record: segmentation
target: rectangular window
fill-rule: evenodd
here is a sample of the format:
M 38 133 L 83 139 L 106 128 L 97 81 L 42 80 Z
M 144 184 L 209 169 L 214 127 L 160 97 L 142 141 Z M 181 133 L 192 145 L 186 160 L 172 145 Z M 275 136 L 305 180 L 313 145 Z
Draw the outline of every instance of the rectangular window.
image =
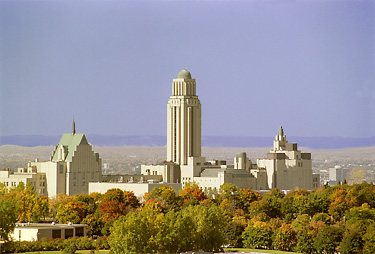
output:
M 91 172 L 91 179 L 94 179 L 94 172 Z
M 59 170 L 60 170 L 60 174 L 63 174 L 64 168 L 63 164 L 62 166 L 61 164 Z
M 85 179 L 85 172 L 82 172 L 82 178 Z

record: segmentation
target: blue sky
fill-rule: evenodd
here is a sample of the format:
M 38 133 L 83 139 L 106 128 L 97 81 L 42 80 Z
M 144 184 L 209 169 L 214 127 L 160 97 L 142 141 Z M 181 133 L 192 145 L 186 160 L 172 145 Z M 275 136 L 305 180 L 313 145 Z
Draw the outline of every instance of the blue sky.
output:
M 77 132 L 107 135 L 166 135 L 166 107 L 171 91 L 172 80 L 185 65 L 197 82 L 197 92 L 202 104 L 202 134 L 225 136 L 275 136 L 281 124 L 288 136 L 319 136 L 370 137 L 375 135 L 375 1 L 159 1 L 11 1 L 1 0 L 0 5 L 0 135 L 59 135 L 70 131 L 73 115 L 76 121 Z

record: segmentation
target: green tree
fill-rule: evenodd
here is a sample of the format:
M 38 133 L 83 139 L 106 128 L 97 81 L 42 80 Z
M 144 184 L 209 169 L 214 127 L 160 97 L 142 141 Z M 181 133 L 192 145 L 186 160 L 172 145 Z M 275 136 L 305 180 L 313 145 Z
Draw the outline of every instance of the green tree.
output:
M 258 200 L 260 201 L 255 201 L 250 204 L 249 213 L 251 218 L 257 218 L 260 220 L 264 221 L 268 221 L 270 218 L 269 214 L 272 210 L 272 209 L 267 201 L 263 200 Z
M 317 188 L 319 189 L 314 189 L 308 196 L 308 197 L 311 201 L 311 208 L 314 214 L 319 213 L 328 213 L 328 209 L 330 204 L 329 193 L 326 188 Z
M 306 214 L 301 214 L 303 215 L 298 215 L 296 219 L 292 222 L 291 226 L 294 230 L 296 232 L 297 244 L 296 249 L 298 252 L 305 253 L 311 253 L 313 252 L 314 232 L 314 231 L 310 224 L 310 216 Z
M 227 243 L 232 246 L 240 248 L 243 247 L 243 241 L 242 234 L 244 231 L 246 227 L 246 221 L 247 220 L 243 219 L 242 220 L 237 217 L 233 217 L 231 221 L 228 224 L 225 230 L 226 240 L 227 238 Z
M 0 198 L 0 235 L 2 240 L 8 240 L 8 237 L 9 233 L 13 232 L 18 216 L 19 208 L 17 203 L 16 200 L 9 199 L 5 199 L 2 195 Z
M 277 229 L 275 233 L 273 243 L 273 247 L 278 250 L 287 251 L 291 251 L 297 244 L 296 232 L 292 229 L 290 225 L 286 224 L 284 224 L 281 228 Z
M 89 236 L 96 235 L 101 235 L 101 231 L 104 226 L 105 223 L 103 221 L 100 216 L 100 214 L 98 211 L 93 214 L 88 214 L 82 221 L 83 224 L 87 224 L 88 225 L 87 229 L 87 233 Z
M 0 197 L 7 194 L 8 192 L 7 186 L 6 188 L 4 184 L 0 182 Z
M 156 200 L 162 203 L 165 203 L 164 207 L 172 208 L 176 206 L 178 201 L 176 195 L 176 194 L 172 187 L 164 185 L 163 185 L 159 187 L 161 188 L 157 188 L 155 187 L 148 195 L 144 195 L 147 197 L 143 199 L 146 201 L 146 202 L 150 200 Z M 190 189 L 185 186 L 184 189 Z
M 351 224 L 358 221 L 362 221 L 368 224 L 374 221 L 375 221 L 375 209 L 370 207 L 366 202 L 359 207 L 354 207 L 349 210 L 346 214 L 345 218 L 346 218 L 347 223 Z
M 246 228 L 242 235 L 243 239 L 244 246 L 248 248 L 265 248 L 269 249 L 272 245 L 272 237 L 273 233 L 271 228 L 267 223 L 260 221 L 256 221 L 254 222 L 250 222 Z
M 363 236 L 364 245 L 363 248 L 363 253 L 366 254 L 371 254 L 375 253 L 375 221 L 368 226 L 364 235 Z
M 19 206 L 19 216 L 18 220 L 21 222 L 31 222 L 32 220 L 34 204 L 35 204 L 37 197 L 33 187 L 30 183 L 28 183 L 26 189 L 23 189 L 23 182 L 20 182 L 19 186 L 13 191 L 16 192 L 16 198 L 18 202 Z
M 284 196 L 284 195 L 279 189 L 275 188 L 274 188 L 263 196 L 263 201 L 268 203 L 269 211 L 266 213 L 272 218 L 282 217 L 281 216 L 281 203 Z
M 348 197 L 352 198 L 351 199 L 355 198 L 359 201 L 357 205 L 362 205 L 360 204 L 368 203 L 369 204 L 371 208 L 375 208 L 375 185 L 372 183 L 363 183 L 361 184 L 355 184 L 351 186 L 348 192 Z
M 40 222 L 42 218 L 45 223 L 46 218 L 49 214 L 49 198 L 46 196 L 42 196 L 44 197 L 35 197 L 34 205 L 32 209 L 32 221 L 36 222 Z
M 121 203 L 125 202 L 124 201 L 124 194 L 122 190 L 117 188 L 113 188 L 115 189 L 110 189 L 104 194 L 102 198 L 102 202 L 117 201 Z
M 109 239 L 109 243 L 113 252 L 117 253 L 173 253 L 185 251 L 199 251 L 197 250 L 209 251 L 220 250 L 225 241 L 224 230 L 226 226 L 226 219 L 223 211 L 218 207 L 214 205 L 209 208 L 200 205 L 185 207 L 180 211 L 171 210 L 165 214 L 154 211 L 141 209 L 138 213 L 134 212 L 128 213 L 125 217 L 123 216 L 114 222 Z
M 314 246 L 317 251 L 321 253 L 323 252 L 329 254 L 333 254 L 337 252 L 337 248 L 340 244 L 342 239 L 342 232 L 340 228 L 334 225 L 330 226 L 326 226 L 320 230 L 314 242 Z
M 331 219 L 331 217 L 326 213 L 317 213 L 313 216 L 312 221 L 321 221 L 325 223 L 326 225 L 330 225 L 332 224 Z
M 92 214 L 97 210 L 98 206 L 96 201 L 93 196 L 92 196 L 88 194 L 78 194 L 80 195 L 76 195 L 73 197 L 74 201 L 76 201 L 84 203 L 87 208 L 87 212 L 91 214 Z
M 250 207 L 250 204 L 255 201 L 257 201 L 261 199 L 261 197 L 259 193 L 254 191 L 251 189 L 240 189 L 238 192 L 237 196 L 238 206 L 246 212 L 248 212 Z
M 296 189 L 298 190 L 291 191 L 282 199 L 281 206 L 281 212 L 286 222 L 290 222 L 294 219 L 299 215 L 304 214 L 309 214 L 311 217 L 313 214 L 312 203 L 310 199 L 308 197 L 309 193 L 307 190 L 303 189 Z
M 87 212 L 87 208 L 84 203 L 80 202 L 73 202 L 73 201 L 65 204 L 61 204 L 58 209 L 57 212 L 56 219 L 57 219 L 59 223 L 66 223 L 71 222 L 75 224 L 77 224 L 81 222 L 86 216 Z
M 225 183 L 221 185 L 219 189 L 219 195 L 221 199 L 222 200 L 227 199 L 231 200 L 232 198 L 233 200 L 236 195 L 239 189 L 238 187 L 231 183 Z
M 191 217 L 194 224 L 195 232 L 195 237 L 194 241 L 198 244 L 196 246 L 196 250 L 211 251 L 220 251 L 222 250 L 221 246 L 226 242 L 225 231 L 226 226 L 227 228 L 228 219 L 225 214 L 225 211 L 218 206 L 214 205 L 208 208 L 202 205 L 190 206 L 182 210 L 182 217 Z
M 345 254 L 363 253 L 363 248 L 364 242 L 362 238 L 365 232 L 365 228 L 363 224 L 363 223 L 359 221 L 355 223 L 350 225 L 346 225 L 346 229 L 341 243 L 340 246 L 340 253 Z

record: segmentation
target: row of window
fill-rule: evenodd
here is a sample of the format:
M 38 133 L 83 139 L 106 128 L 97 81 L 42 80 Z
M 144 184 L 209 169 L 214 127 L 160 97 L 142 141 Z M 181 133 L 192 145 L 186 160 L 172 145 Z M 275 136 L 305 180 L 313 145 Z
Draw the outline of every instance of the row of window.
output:
M 86 172 L 82 172 L 81 174 L 81 178 L 84 179 L 86 178 Z M 77 172 L 72 172 L 73 179 L 76 179 L 77 178 Z M 95 175 L 95 172 L 91 172 L 91 179 L 94 179 Z M 78 172 L 79 175 L 81 173 L 79 172 Z

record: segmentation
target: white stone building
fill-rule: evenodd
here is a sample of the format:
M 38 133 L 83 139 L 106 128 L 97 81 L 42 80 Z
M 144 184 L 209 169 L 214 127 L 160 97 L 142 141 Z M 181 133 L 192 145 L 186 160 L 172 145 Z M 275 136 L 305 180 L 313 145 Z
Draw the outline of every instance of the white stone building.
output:
M 213 189 L 217 189 L 224 183 L 231 183 L 241 188 L 245 188 L 262 189 L 267 188 L 265 170 L 254 170 L 254 174 L 250 172 L 251 162 L 246 158 L 238 158 L 236 166 L 230 165 L 226 165 L 226 162 L 216 161 L 206 162 L 205 158 L 201 156 L 201 105 L 196 92 L 196 80 L 192 78 L 190 72 L 185 69 L 178 73 L 177 78 L 172 81 L 172 93 L 167 105 L 167 161 L 157 165 L 141 165 L 141 173 L 145 175 L 162 175 L 165 182 L 178 183 L 196 182 L 203 190 Z
M 88 194 L 88 183 L 101 181 L 102 177 L 101 160 L 98 153 L 93 152 L 91 145 L 87 141 L 85 134 L 77 134 L 75 128 L 75 122 L 73 121 L 72 133 L 64 134 L 52 154 L 50 161 L 44 162 L 37 161 L 28 163 L 28 167 L 19 169 L 17 173 L 12 174 L 8 172 L 0 171 L 0 182 L 6 183 L 5 187 L 17 186 L 20 181 L 26 183 L 31 182 L 39 195 L 47 195 L 52 198 L 58 194 L 76 195 L 74 194 Z
M 226 162 L 218 161 L 205 162 L 205 158 L 201 156 L 201 105 L 196 92 L 196 80 L 192 78 L 190 72 L 185 69 L 178 73 L 177 78 L 172 81 L 172 93 L 167 105 L 167 161 L 157 165 L 141 165 L 141 173 L 145 175 L 161 175 L 164 182 L 179 183 L 196 182 L 203 189 L 218 189 L 223 183 L 231 183 L 241 188 L 250 188 L 260 190 L 275 188 L 286 190 L 294 189 L 298 187 L 311 190 L 320 186 L 319 175 L 312 173 L 311 153 L 303 153 L 297 149 L 297 144 L 288 143 L 281 126 L 275 141 L 273 150 L 269 152 L 266 159 L 258 159 L 256 164 L 252 164 L 245 153 L 238 153 L 234 160 L 234 165 L 227 165 Z
M 53 239 L 61 238 L 66 239 L 70 237 L 87 237 L 87 224 L 59 224 L 51 223 L 53 224 L 39 223 L 17 223 L 13 233 L 10 234 L 10 238 L 17 241 L 40 241 L 42 238 Z
M 275 188 L 286 190 L 295 189 L 296 187 L 303 188 L 310 190 L 313 189 L 313 177 L 312 168 L 311 153 L 303 153 L 297 149 L 297 143 L 288 143 L 282 127 L 280 127 L 278 134 L 275 139 L 273 149 L 267 154 L 267 158 L 263 159 L 258 159 L 257 162 L 258 168 L 265 168 L 267 172 L 268 186 L 270 189 Z
M 10 188 L 18 186 L 22 181 L 27 187 L 27 184 L 31 184 L 33 187 L 35 192 L 40 196 L 47 196 L 47 190 L 46 173 L 41 172 L 37 172 L 37 168 L 35 166 L 31 166 L 31 162 L 29 162 L 27 168 L 18 168 L 18 172 L 14 172 L 8 169 L 2 170 L 0 172 L 0 181 L 5 187 Z

